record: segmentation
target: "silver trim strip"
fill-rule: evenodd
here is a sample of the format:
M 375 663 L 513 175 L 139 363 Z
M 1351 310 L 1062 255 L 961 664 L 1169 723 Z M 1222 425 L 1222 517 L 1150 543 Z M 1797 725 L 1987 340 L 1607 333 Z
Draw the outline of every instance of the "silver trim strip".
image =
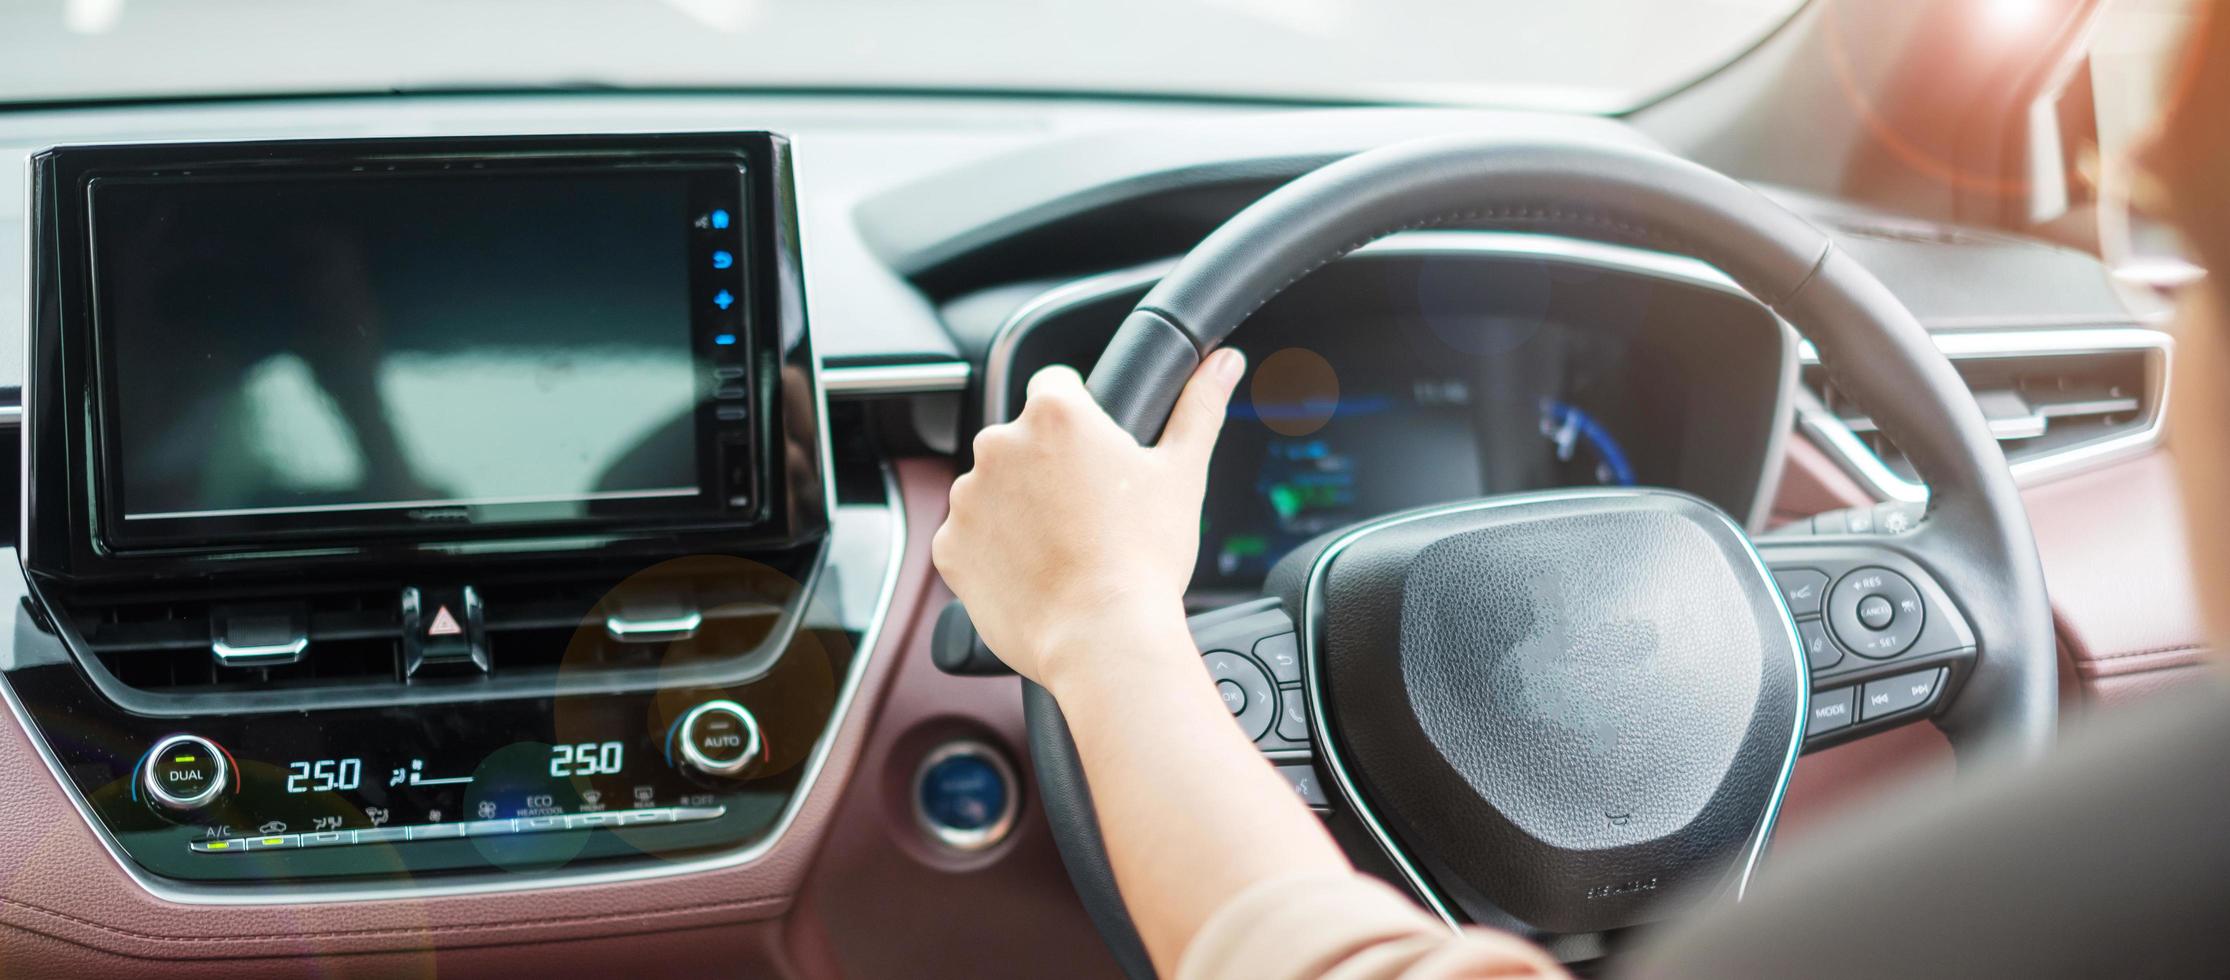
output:
M 1011 832 L 1018 816 L 1021 787 L 1015 772 L 1002 753 L 985 743 L 971 738 L 945 742 L 926 755 L 916 769 L 911 784 L 915 823 L 937 843 L 959 852 L 974 853 L 989 849 L 1004 841 Z M 948 826 L 935 821 L 923 806 L 921 790 L 924 778 L 933 767 L 948 759 L 964 756 L 982 759 L 1004 780 L 1006 791 L 1002 809 L 993 822 L 981 828 L 967 829 Z
M 307 648 L 309 641 L 307 636 L 298 636 L 284 643 L 236 646 L 221 638 L 213 640 L 211 644 L 212 656 L 222 665 L 228 667 L 267 667 L 296 663 Z
M 764 838 L 746 847 L 682 861 L 603 869 L 511 874 L 474 873 L 428 882 L 400 881 L 372 884 L 344 883 L 232 888 L 163 878 L 143 871 L 116 843 L 70 781 L 4 675 L 0 672 L 0 696 L 30 737 L 32 745 L 77 812 L 124 874 L 148 893 L 162 900 L 189 905 L 245 906 L 420 899 L 473 894 L 525 892 L 551 888 L 624 883 L 706 872 L 750 864 L 767 855 L 782 841 L 818 784 L 830 753 L 851 714 L 861 684 L 872 667 L 907 551 L 907 524 L 902 495 L 888 466 L 882 470 L 890 518 L 888 557 L 875 607 L 862 635 L 858 653 L 834 705 L 829 724 L 807 758 L 799 785 Z M 24 615 L 20 603 L 13 603 L 14 615 Z
M 1316 736 L 1315 743 L 1343 798 L 1422 902 L 1432 909 L 1452 930 L 1461 924 L 1371 809 L 1349 775 L 1320 693 L 1323 687 L 1321 590 L 1332 561 L 1355 541 L 1370 533 L 1414 522 L 1474 510 L 1485 510 L 1542 501 L 1663 495 L 1666 491 L 1642 488 L 1545 491 L 1455 503 L 1398 514 L 1354 527 L 1332 542 L 1312 561 L 1302 594 L 1299 633 L 1303 654 L 1304 690 Z M 1809 669 L 1794 619 L 1770 571 L 1745 530 L 1714 507 L 1711 512 L 1726 524 L 1743 543 L 1764 588 L 1780 611 L 1798 678 L 1798 699 L 1790 742 L 1777 782 L 1752 840 L 1733 894 L 1741 901 L 1777 822 L 1802 745 L 1809 709 Z
M 2152 451 L 2161 443 L 2170 396 L 2170 366 L 2174 352 L 2174 337 L 2160 330 L 2131 326 L 2032 330 L 2028 329 L 1938 333 L 1931 335 L 1938 349 L 1955 362 L 1961 361 L 2139 351 L 2148 353 L 2147 383 L 2154 398 L 2145 423 L 2140 429 L 2012 462 L 2010 468 L 2019 486 L 2037 485 Z M 1797 418 L 1800 426 L 1864 487 L 1884 499 L 1914 503 L 1927 501 L 1928 487 L 1894 472 L 1869 446 L 1807 388 L 1798 393 Z M 1799 360 L 1807 366 L 1820 364 L 1817 350 L 1807 341 L 1799 346 Z
M 702 624 L 703 616 L 700 611 L 692 610 L 680 615 L 650 619 L 631 619 L 616 615 L 606 616 L 605 627 L 608 636 L 619 642 L 662 642 L 688 639 L 693 637 Z
M 972 377 L 972 367 L 966 361 L 940 362 L 866 366 L 840 366 L 823 368 L 825 389 L 834 397 L 853 397 L 963 391 Z

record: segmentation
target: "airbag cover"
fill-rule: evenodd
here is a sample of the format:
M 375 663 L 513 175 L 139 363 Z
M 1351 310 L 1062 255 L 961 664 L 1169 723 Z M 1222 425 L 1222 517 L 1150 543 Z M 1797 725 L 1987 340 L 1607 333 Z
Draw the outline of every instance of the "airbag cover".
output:
M 1743 870 L 1781 788 L 1795 741 L 1804 679 L 1798 641 L 1768 575 L 1733 521 L 1693 496 L 1657 491 L 1574 491 L 1391 517 L 1325 549 L 1309 601 L 1318 617 L 1319 681 L 1343 761 L 1390 831 L 1452 887 L 1538 929 L 1564 934 L 1618 927 L 1656 917 L 1671 894 L 1722 887 Z

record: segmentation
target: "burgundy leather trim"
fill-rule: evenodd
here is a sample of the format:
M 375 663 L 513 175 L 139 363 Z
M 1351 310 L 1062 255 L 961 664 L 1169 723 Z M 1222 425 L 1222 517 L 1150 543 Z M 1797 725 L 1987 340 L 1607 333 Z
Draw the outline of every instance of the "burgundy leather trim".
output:
M 936 580 L 910 628 L 883 700 L 871 708 L 877 722 L 798 905 L 821 920 L 844 977 L 910 977 L 930 973 L 983 978 L 1060 977 L 1114 980 L 1121 975 L 1075 894 L 1035 799 L 1018 678 L 953 677 L 935 669 L 929 654 L 933 623 L 951 594 Z M 1024 804 L 1009 839 L 985 852 L 965 855 L 934 844 L 914 825 L 912 802 L 914 773 L 929 750 L 961 737 L 999 747 L 1017 771 Z M 924 464 L 901 471 L 902 481 L 940 482 L 935 491 L 945 493 L 953 474 Z M 909 519 L 935 525 L 944 516 L 941 508 L 910 511 Z
M 2206 671 L 2189 669 L 2210 657 L 2203 613 L 2189 561 L 2187 527 L 2172 456 L 2158 452 L 2025 490 L 2024 497 L 2035 532 L 2065 651 L 2079 692 L 2088 700 L 2121 702 L 2176 681 L 2204 676 Z M 2155 671 L 2173 672 L 2150 682 L 2113 684 L 2113 697 L 2102 697 L 2105 679 Z
M 11 712 L 0 726 L 0 840 L 0 961 L 11 975 L 108 974 L 130 960 L 226 962 L 228 975 L 330 975 L 330 964 L 272 958 L 349 955 L 333 964 L 355 964 L 354 954 L 403 953 L 474 966 L 470 972 L 516 971 L 520 963 L 556 964 L 556 973 L 577 974 L 601 961 L 632 973 L 696 960 L 696 941 L 721 954 L 722 972 L 822 973 L 782 948 L 786 928 L 736 929 L 737 924 L 773 920 L 790 910 L 865 744 L 874 712 L 852 710 L 836 735 L 822 774 L 784 838 L 758 861 L 739 867 L 631 882 L 507 893 L 353 903 L 247 906 L 175 905 L 152 897 L 128 878 L 73 809 Z M 908 544 L 884 628 L 856 696 L 858 706 L 880 704 L 933 577 L 928 549 L 951 477 L 949 463 L 898 462 Z M 408 956 L 370 961 L 368 972 L 388 972 L 419 961 Z M 458 952 L 477 946 L 497 949 L 479 958 Z M 565 959 L 565 949 L 582 950 L 583 959 Z M 639 940 L 595 942 L 630 935 Z
M 1770 524 L 1776 526 L 1833 510 L 1872 505 L 1875 500 L 1819 448 L 1805 438 L 1793 437 L 1785 441 L 1783 473 L 1771 506 Z

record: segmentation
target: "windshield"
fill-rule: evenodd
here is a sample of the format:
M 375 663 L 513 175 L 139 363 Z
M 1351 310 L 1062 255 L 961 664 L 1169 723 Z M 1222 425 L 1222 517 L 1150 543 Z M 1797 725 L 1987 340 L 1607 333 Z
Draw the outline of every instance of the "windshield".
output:
M 1635 108 L 1726 63 L 1780 25 L 1804 0 L 951 0 L 7 0 L 0 13 L 0 102 L 531 87 L 1014 91 L 1504 105 L 1609 113 Z

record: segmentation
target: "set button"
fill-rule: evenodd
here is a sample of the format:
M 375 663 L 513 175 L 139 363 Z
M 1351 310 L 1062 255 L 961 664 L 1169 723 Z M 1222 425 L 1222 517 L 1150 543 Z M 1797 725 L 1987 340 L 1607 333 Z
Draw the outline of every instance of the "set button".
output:
M 1835 583 L 1826 603 L 1826 619 L 1835 638 L 1852 653 L 1871 659 L 1886 659 L 1903 653 L 1919 640 L 1926 614 L 1923 598 L 1912 580 L 1888 568 L 1866 567 L 1848 573 Z

